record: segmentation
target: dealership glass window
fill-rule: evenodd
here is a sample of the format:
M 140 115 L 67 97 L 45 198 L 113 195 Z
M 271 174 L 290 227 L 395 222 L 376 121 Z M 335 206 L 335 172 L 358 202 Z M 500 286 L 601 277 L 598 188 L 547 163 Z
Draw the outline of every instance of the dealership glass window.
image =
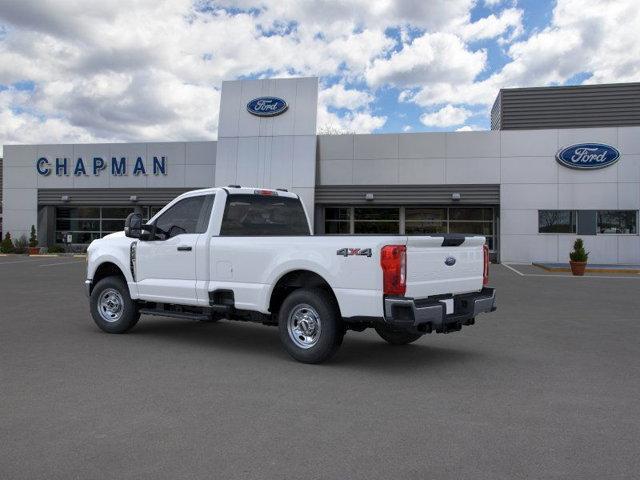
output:
M 448 233 L 456 233 L 482 235 L 486 237 L 489 248 L 492 252 L 495 248 L 495 240 L 493 214 L 493 209 L 489 207 L 483 207 L 479 208 L 473 207 L 452 207 L 448 209 Z
M 481 208 L 461 207 L 449 208 L 449 221 L 478 221 L 489 222 L 493 221 L 493 208 Z
M 400 208 L 383 208 L 361 207 L 354 207 L 354 234 L 398 234 L 400 231 Z
M 350 234 L 351 232 L 352 208 L 325 208 L 325 234 Z
M 72 234 L 72 243 L 85 244 L 111 233 L 123 230 L 125 218 L 136 209 L 132 207 L 56 207 L 55 243 L 64 243 L 64 234 Z M 149 218 L 150 209 L 158 209 L 162 207 L 138 207 L 142 212 L 144 222 Z
M 631 210 L 603 210 L 597 212 L 597 232 L 600 234 L 638 234 L 637 223 L 637 211 Z
M 437 233 L 447 233 L 447 208 L 431 208 L 405 207 L 405 233 L 411 235 L 419 235 Z
M 447 233 L 460 233 L 484 235 L 491 250 L 494 250 L 496 245 L 494 211 L 492 207 L 475 208 L 471 207 L 454 207 L 405 206 L 401 207 L 328 207 L 324 208 L 325 218 L 325 234 L 371 233 L 392 234 L 405 233 L 409 235 L 423 235 Z
M 576 212 L 571 210 L 539 210 L 538 214 L 539 230 L 538 228 L 539 233 L 576 233 Z

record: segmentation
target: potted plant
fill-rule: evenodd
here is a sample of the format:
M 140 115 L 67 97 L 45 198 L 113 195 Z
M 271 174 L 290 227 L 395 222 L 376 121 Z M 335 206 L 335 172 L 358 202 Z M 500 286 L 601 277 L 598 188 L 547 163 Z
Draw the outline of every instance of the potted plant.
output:
M 574 243 L 572 252 L 570 252 L 570 265 L 573 276 L 583 276 L 586 268 L 589 252 L 585 252 L 583 240 L 579 238 L 577 238 Z
M 32 224 L 31 229 L 29 241 L 29 246 L 28 253 L 31 255 L 36 255 L 40 253 L 40 249 L 37 245 L 38 243 L 35 226 L 33 225 Z
M 10 253 L 14 253 L 14 246 L 9 232 L 7 232 L 5 236 L 0 245 L 0 252 L 7 254 Z

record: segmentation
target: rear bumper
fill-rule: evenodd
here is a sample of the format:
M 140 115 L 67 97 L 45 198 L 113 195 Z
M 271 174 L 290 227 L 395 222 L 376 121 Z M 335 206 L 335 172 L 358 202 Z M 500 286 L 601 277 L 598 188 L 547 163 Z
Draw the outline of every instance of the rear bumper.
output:
M 445 303 L 443 298 L 430 298 L 420 299 L 388 297 L 384 299 L 384 322 L 393 327 L 418 331 L 424 333 L 434 332 L 443 333 L 460 330 L 463 325 L 473 324 L 476 316 L 483 313 L 491 312 L 496 310 L 496 297 L 494 288 L 485 287 L 479 292 L 452 296 L 455 311 L 447 316 Z

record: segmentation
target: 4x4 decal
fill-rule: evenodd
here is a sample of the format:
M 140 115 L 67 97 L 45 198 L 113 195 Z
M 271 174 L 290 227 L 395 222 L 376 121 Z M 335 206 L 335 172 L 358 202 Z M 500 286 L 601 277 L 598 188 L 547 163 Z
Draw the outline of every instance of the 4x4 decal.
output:
M 370 257 L 372 256 L 372 252 L 371 248 L 366 248 L 362 249 L 358 248 L 344 248 L 337 250 L 337 255 L 346 257 L 351 256 L 363 256 Z

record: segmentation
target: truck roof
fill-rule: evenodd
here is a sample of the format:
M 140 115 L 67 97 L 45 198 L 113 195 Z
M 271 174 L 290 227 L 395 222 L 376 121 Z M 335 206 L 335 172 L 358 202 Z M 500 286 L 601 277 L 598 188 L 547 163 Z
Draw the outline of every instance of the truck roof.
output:
M 283 189 L 274 188 L 274 189 L 260 187 L 238 186 L 229 186 L 225 187 L 217 187 L 193 190 L 183 193 L 180 197 L 198 194 L 214 194 L 223 190 L 230 194 L 237 194 L 274 195 L 291 198 L 300 198 L 295 193 L 289 192 Z

